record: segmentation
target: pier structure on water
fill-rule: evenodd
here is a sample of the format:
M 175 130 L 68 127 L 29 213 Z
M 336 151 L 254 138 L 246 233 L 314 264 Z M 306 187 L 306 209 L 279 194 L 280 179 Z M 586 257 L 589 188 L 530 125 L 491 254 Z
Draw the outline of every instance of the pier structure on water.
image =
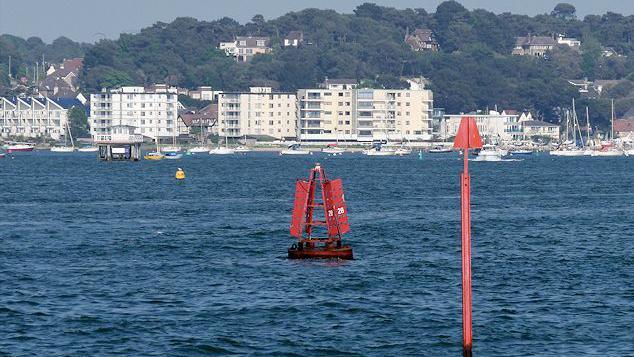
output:
M 116 125 L 111 128 L 109 134 L 99 134 L 95 136 L 95 143 L 99 148 L 99 159 L 105 161 L 138 161 L 141 157 L 141 145 L 143 142 L 143 136 L 139 134 L 134 134 L 135 127 L 126 125 Z

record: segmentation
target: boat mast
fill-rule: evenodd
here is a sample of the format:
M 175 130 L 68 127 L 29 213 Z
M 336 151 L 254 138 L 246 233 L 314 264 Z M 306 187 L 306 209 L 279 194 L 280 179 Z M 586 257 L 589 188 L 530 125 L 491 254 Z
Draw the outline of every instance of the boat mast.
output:
M 67 126 L 68 134 L 70 138 L 71 144 L 71 146 L 74 150 L 74 143 L 69 122 L 67 119 Z
M 611 138 L 609 139 L 614 140 L 614 132 L 613 128 L 614 120 L 614 99 L 612 99 L 611 102 Z
M 569 140 L 569 119 L 570 111 L 568 110 L 566 110 L 566 133 L 565 142 L 567 143 Z
M 587 130 L 586 141 L 586 145 L 588 145 L 589 147 L 590 139 L 590 129 L 589 114 L 589 110 L 587 105 L 586 107 L 586 113 L 587 125 L 586 132 Z

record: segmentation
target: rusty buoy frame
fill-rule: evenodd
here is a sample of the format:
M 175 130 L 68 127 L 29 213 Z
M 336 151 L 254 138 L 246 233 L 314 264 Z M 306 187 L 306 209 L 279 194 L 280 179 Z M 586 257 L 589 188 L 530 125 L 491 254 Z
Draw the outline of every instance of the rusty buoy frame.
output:
M 347 208 L 341 179 L 327 180 L 323 167 L 318 162 L 311 171 L 307 180 L 296 180 L 294 206 L 290 230 L 290 235 L 298 239 L 288 250 L 288 257 L 292 259 L 353 259 L 352 246 L 342 244 L 342 235 L 350 231 L 350 227 L 347 215 Z M 325 232 L 326 237 L 316 237 L 317 230 Z M 318 217 L 320 211 L 314 208 L 323 208 L 323 217 Z M 315 199 L 319 190 L 322 199 Z

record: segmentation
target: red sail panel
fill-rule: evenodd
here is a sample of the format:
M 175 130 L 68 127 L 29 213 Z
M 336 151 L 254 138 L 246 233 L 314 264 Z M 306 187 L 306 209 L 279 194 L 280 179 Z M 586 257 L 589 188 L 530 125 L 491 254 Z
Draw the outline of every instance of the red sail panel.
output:
M 302 237 L 306 212 L 308 197 L 307 198 L 310 185 L 308 181 L 302 181 L 298 180 L 296 183 L 296 190 L 295 194 L 294 207 L 292 215 L 292 220 L 290 228 L 290 234 L 293 236 L 301 239 Z
M 348 220 L 347 211 L 341 178 L 330 181 L 325 181 L 324 188 L 326 195 L 325 210 L 326 208 L 326 217 L 328 232 L 328 236 L 331 237 L 342 235 L 350 231 L 350 226 Z

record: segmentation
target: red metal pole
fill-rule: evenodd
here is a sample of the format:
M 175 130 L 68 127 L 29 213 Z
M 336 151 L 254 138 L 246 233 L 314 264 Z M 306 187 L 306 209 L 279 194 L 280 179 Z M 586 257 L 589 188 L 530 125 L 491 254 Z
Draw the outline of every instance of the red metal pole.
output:
M 461 176 L 461 210 L 462 232 L 462 303 L 463 331 L 463 357 L 472 357 L 472 316 L 471 261 L 471 239 L 470 230 L 471 226 L 470 217 L 470 178 L 468 170 L 468 159 L 469 151 L 467 147 L 464 150 L 464 171 Z

